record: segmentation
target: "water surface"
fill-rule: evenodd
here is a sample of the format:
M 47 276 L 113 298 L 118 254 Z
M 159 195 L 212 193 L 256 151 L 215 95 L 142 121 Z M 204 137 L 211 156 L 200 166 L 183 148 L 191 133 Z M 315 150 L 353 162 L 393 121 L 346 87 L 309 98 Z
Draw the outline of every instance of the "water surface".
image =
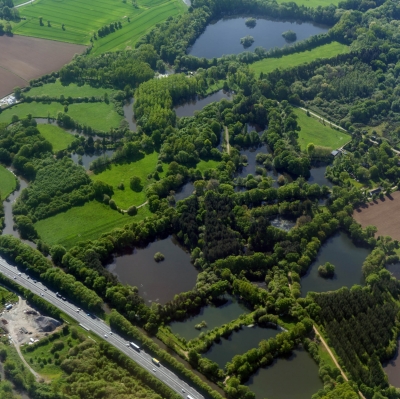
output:
M 106 268 L 117 275 L 119 281 L 123 284 L 127 284 L 137 287 L 140 295 L 144 298 L 146 303 L 150 305 L 153 301 L 163 304 L 173 299 L 176 294 L 192 290 L 196 283 L 198 272 L 192 264 L 190 260 L 190 254 L 181 247 L 173 237 L 168 238 L 151 243 L 146 247 L 142 249 L 135 248 L 132 254 L 116 257 L 113 263 Z M 165 260 L 157 263 L 154 259 L 155 252 L 160 252 L 165 256 Z
M 311 265 L 306 275 L 301 280 L 302 295 L 304 296 L 310 291 L 319 292 L 323 292 L 335 290 L 345 286 L 350 287 L 355 284 L 363 284 L 362 265 L 365 259 L 370 252 L 370 249 L 355 246 L 349 237 L 344 232 L 339 232 L 325 241 L 318 253 L 316 259 Z M 331 279 L 326 279 L 319 276 L 317 268 L 327 262 L 332 263 L 335 267 L 335 276 Z
M 172 322 L 170 325 L 172 332 L 188 340 L 196 338 L 201 332 L 205 332 L 234 320 L 238 318 L 241 314 L 249 313 L 249 309 L 243 304 L 238 302 L 235 297 L 227 296 L 227 302 L 221 306 L 207 306 L 202 308 L 198 314 L 184 321 L 180 321 Z M 195 329 L 195 325 L 200 323 L 203 319 L 207 323 L 207 327 L 200 330 Z
M 136 132 L 137 130 L 136 119 L 135 121 L 133 106 L 134 102 L 134 98 L 130 98 L 128 102 L 127 100 L 123 108 L 124 115 L 125 119 L 128 123 L 129 127 L 129 130 Z
M 280 216 L 278 216 L 273 219 L 270 220 L 271 225 L 282 230 L 287 231 L 291 230 L 296 224 L 296 222 L 295 221 L 286 219 Z
M 263 328 L 256 326 L 253 327 L 243 326 L 241 330 L 233 332 L 228 338 L 229 339 L 221 338 L 220 343 L 214 343 L 208 351 L 203 355 L 218 364 L 221 369 L 224 369 L 227 362 L 231 361 L 235 355 L 241 355 L 253 348 L 257 348 L 260 341 L 267 340 L 272 337 L 275 337 L 282 330 L 267 328 Z
M 310 171 L 310 178 L 308 179 L 308 183 L 310 184 L 314 184 L 325 185 L 331 188 L 333 187 L 333 183 L 326 178 L 325 175 L 327 166 L 319 166 L 317 167 L 312 167 Z
M 288 358 L 280 358 L 274 361 L 272 365 L 265 368 L 260 368 L 249 380 L 246 384 L 256 395 L 256 399 L 262 399 L 266 398 L 271 399 L 308 399 L 319 390 L 323 388 L 323 384 L 318 375 L 318 366 L 304 349 L 300 348 L 293 351 L 293 355 Z
M 387 265 L 386 266 L 387 270 L 397 279 L 400 279 L 400 262 L 399 262 Z
M 400 388 L 400 372 L 399 374 L 400 366 L 400 360 L 399 351 L 400 337 L 397 342 L 397 348 L 395 354 L 391 360 L 383 364 L 383 368 L 388 377 L 389 383 L 395 387 Z
M 96 152 L 92 154 L 89 154 L 79 155 L 76 153 L 71 154 L 71 158 L 76 164 L 80 164 L 81 165 L 87 170 L 89 170 L 90 166 L 91 163 L 95 160 L 99 158 L 104 155 L 106 155 L 110 158 L 111 158 L 114 152 L 114 150 L 105 150 L 107 151 L 100 152 Z M 83 163 L 79 163 L 79 159 L 81 159 Z
M 257 25 L 253 28 L 248 28 L 245 23 L 248 17 L 235 17 L 237 18 L 222 19 L 214 23 L 208 25 L 203 34 L 201 34 L 192 47 L 188 50 L 188 54 L 198 57 L 212 58 L 230 54 L 238 54 L 244 51 L 254 51 L 255 48 L 260 46 L 268 50 L 276 47 L 280 48 L 286 45 L 292 45 L 282 37 L 282 33 L 289 30 L 294 31 L 297 35 L 297 42 L 308 38 L 314 35 L 327 32 L 329 27 L 315 25 L 307 22 L 300 22 L 278 21 L 263 19 L 257 19 Z M 254 42 L 250 47 L 246 48 L 240 43 L 240 39 L 248 35 L 253 36 Z
M 178 191 L 176 192 L 174 196 L 176 201 L 182 200 L 185 199 L 191 195 L 192 195 L 195 189 L 194 184 L 193 182 L 188 182 Z

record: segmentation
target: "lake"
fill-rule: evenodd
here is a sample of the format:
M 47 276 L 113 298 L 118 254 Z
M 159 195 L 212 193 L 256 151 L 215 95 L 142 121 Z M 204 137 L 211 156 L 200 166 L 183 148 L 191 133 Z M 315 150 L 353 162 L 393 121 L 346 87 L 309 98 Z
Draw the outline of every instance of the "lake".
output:
M 257 399 L 286 399 L 290 398 L 297 399 L 308 399 L 319 390 L 323 388 L 323 384 L 319 377 L 318 371 L 318 366 L 310 356 L 302 347 L 293 351 L 293 355 L 288 358 L 280 358 L 274 361 L 272 365 L 265 368 L 260 368 L 249 380 L 246 384 L 255 394 Z
M 253 28 L 248 28 L 245 23 L 248 17 L 238 17 L 232 18 L 222 19 L 208 25 L 203 33 L 198 38 L 191 48 L 186 52 L 192 56 L 210 58 L 218 58 L 224 55 L 241 53 L 245 51 L 254 51 L 255 48 L 260 46 L 268 50 L 276 47 L 280 48 L 286 45 L 290 45 L 282 36 L 283 32 L 290 30 L 294 31 L 297 35 L 297 39 L 296 43 L 318 34 L 328 32 L 328 27 L 316 25 L 308 22 L 280 21 L 264 19 L 257 19 L 257 25 Z M 254 37 L 254 42 L 250 47 L 244 48 L 240 41 L 240 39 L 248 35 Z
M 228 339 L 222 338 L 219 343 L 214 343 L 208 351 L 203 355 L 218 364 L 221 369 L 224 369 L 227 362 L 231 361 L 235 355 L 241 355 L 253 348 L 257 348 L 260 341 L 274 337 L 279 333 L 283 331 L 279 329 L 263 328 L 257 326 L 251 327 L 243 326 L 241 330 L 232 332 Z
M 236 298 L 230 296 L 226 296 L 227 302 L 221 306 L 216 307 L 211 305 L 202 308 L 198 314 L 184 321 L 180 321 L 172 322 L 170 325 L 172 332 L 188 340 L 194 339 L 202 332 L 206 332 L 236 319 L 241 315 L 250 312 L 248 308 L 243 304 L 238 302 Z M 207 327 L 200 330 L 195 329 L 195 325 L 200 323 L 203 319 L 207 323 Z
M 177 116 L 180 117 L 188 117 L 193 116 L 195 111 L 198 111 L 202 109 L 207 105 L 213 102 L 216 102 L 225 99 L 231 100 L 233 96 L 230 92 L 226 92 L 222 90 L 218 91 L 208 96 L 202 98 L 198 96 L 194 99 L 185 103 L 174 108 Z
M 355 246 L 347 234 L 343 232 L 339 232 L 326 240 L 319 250 L 316 260 L 312 263 L 306 275 L 301 280 L 302 296 L 306 296 L 307 292 L 312 291 L 319 292 L 323 292 L 335 290 L 345 286 L 350 287 L 355 284 L 363 284 L 362 265 L 365 259 L 370 252 L 370 249 Z M 326 279 L 319 276 L 318 271 L 318 267 L 327 262 L 332 263 L 335 267 L 335 276 L 331 279 Z
M 89 154 L 79 155 L 76 153 L 72 153 L 71 155 L 71 159 L 77 164 L 79 164 L 79 160 L 81 157 L 82 161 L 81 165 L 87 170 L 89 170 L 90 164 L 95 160 L 104 155 L 106 155 L 110 158 L 111 158 L 114 152 L 114 150 L 107 150 L 99 153 Z
M 163 304 L 173 299 L 176 294 L 191 290 L 195 286 L 197 279 L 197 271 L 191 262 L 189 253 L 184 250 L 177 242 L 173 236 L 150 243 L 146 248 L 135 248 L 132 254 L 125 255 L 115 258 L 113 263 L 106 268 L 116 275 L 121 283 L 137 287 L 140 295 L 144 298 L 145 302 L 149 305 L 153 302 L 157 302 Z M 154 259 L 155 252 L 160 252 L 165 256 L 165 260 L 157 263 Z

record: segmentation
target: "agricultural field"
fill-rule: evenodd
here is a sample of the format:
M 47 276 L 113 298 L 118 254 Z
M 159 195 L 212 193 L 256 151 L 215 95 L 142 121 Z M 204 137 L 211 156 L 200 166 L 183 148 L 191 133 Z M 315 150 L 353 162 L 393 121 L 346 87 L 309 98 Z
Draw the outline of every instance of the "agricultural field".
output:
M 112 128 L 118 127 L 123 118 L 123 117 L 116 112 L 112 103 L 107 104 L 103 102 L 98 103 L 75 103 L 68 106 L 68 114 L 71 118 L 80 123 L 91 127 L 97 130 L 108 131 Z M 16 115 L 20 118 L 25 118 L 29 113 L 34 117 L 39 117 L 48 118 L 46 117 L 56 118 L 59 111 L 64 112 L 64 107 L 60 103 L 54 102 L 49 104 L 45 104 L 38 102 L 34 102 L 30 103 L 23 103 L 12 107 L 4 111 L 0 114 L 0 122 L 10 123 L 13 115 Z
M 43 137 L 52 144 L 54 153 L 57 153 L 58 151 L 66 149 L 75 139 L 73 135 L 66 132 L 61 128 L 56 125 L 48 124 L 38 124 L 37 127 Z
M 1 165 L 0 166 L 0 199 L 3 200 L 9 196 L 14 190 L 16 188 L 16 184 L 17 182 L 15 176 L 11 172 Z
M 389 236 L 396 240 L 400 240 L 400 231 L 398 227 L 400 222 L 400 192 L 396 191 L 390 195 L 390 197 L 385 196 L 383 200 L 379 199 L 374 202 L 368 203 L 356 209 L 353 213 L 353 218 L 364 228 L 371 225 L 376 226 L 378 230 L 377 231 L 376 236 Z
M 313 49 L 302 52 L 283 56 L 279 58 L 267 58 L 256 62 L 250 65 L 250 69 L 255 72 L 257 77 L 261 72 L 268 73 L 278 68 L 287 69 L 303 64 L 308 63 L 320 58 L 330 58 L 336 56 L 336 55 L 345 53 L 349 51 L 349 47 L 337 42 L 331 42 L 333 43 L 326 44 Z
M 58 79 L 55 83 L 46 84 L 42 86 L 36 87 L 31 88 L 26 94 L 32 97 L 39 96 L 59 97 L 63 94 L 65 98 L 70 97 L 74 98 L 85 97 L 102 97 L 106 92 L 109 96 L 115 91 L 112 89 L 98 88 L 88 85 L 84 85 L 80 86 L 74 83 L 71 83 L 67 85 L 63 85 Z
M 27 18 L 14 26 L 13 32 L 20 35 L 37 37 L 78 44 L 90 44 L 90 40 L 98 29 L 113 22 L 120 22 L 123 26 L 115 32 L 100 40 L 95 52 L 99 53 L 124 48 L 133 45 L 139 37 L 149 30 L 156 24 L 171 16 L 182 12 L 187 8 L 181 0 L 158 0 L 154 1 L 144 0 L 137 0 L 137 8 L 131 1 L 111 0 L 88 0 L 84 2 L 77 0 L 35 0 L 35 2 L 19 8 L 21 17 Z M 43 17 L 40 25 L 39 17 Z
M 154 152 L 135 162 L 120 164 L 111 164 L 110 168 L 98 174 L 90 175 L 93 180 L 99 180 L 111 185 L 114 191 L 112 198 L 116 203 L 118 207 L 126 210 L 133 205 L 137 206 L 140 205 L 146 201 L 145 187 L 147 184 L 147 175 L 155 171 L 157 162 L 158 154 Z M 143 188 L 142 191 L 138 192 L 133 191 L 130 187 L 130 177 L 135 176 L 140 177 Z M 120 183 L 123 183 L 125 188 L 122 190 L 117 188 Z
M 141 220 L 151 215 L 147 207 L 140 208 L 137 215 L 133 217 L 120 213 L 101 203 L 96 201 L 91 201 L 80 207 L 74 207 L 63 213 L 58 214 L 52 217 L 39 221 L 34 225 L 42 240 L 50 245 L 61 244 L 67 248 L 72 247 L 80 241 L 90 240 L 99 238 L 102 234 L 108 232 L 117 227 L 122 227 L 126 224 L 136 221 Z
M 297 122 L 301 128 L 301 132 L 298 132 L 299 137 L 298 141 L 302 150 L 306 150 L 308 144 L 313 143 L 317 146 L 322 146 L 334 149 L 341 147 L 346 143 L 351 140 L 351 136 L 341 130 L 336 130 L 330 127 L 327 123 L 325 125 L 313 116 L 309 116 L 303 111 L 299 109 L 293 109 L 298 118 Z
M 33 79 L 60 69 L 62 66 L 70 61 L 76 53 L 81 53 L 85 50 L 84 46 L 66 43 L 61 43 L 50 40 L 45 40 L 15 35 L 11 37 L 7 36 L 2 36 L 0 42 L 0 98 L 10 94 L 16 86 L 24 87 L 29 85 L 29 80 Z

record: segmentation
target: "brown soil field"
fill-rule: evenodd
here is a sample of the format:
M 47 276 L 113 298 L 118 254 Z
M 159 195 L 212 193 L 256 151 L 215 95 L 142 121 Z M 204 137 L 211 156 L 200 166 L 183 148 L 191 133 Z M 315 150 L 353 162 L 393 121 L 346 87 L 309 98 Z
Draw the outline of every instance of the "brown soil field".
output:
M 400 191 L 396 191 L 389 196 L 385 196 L 383 200 L 378 199 L 377 201 L 366 204 L 354 211 L 353 216 L 356 221 L 361 224 L 363 228 L 369 225 L 376 226 L 378 230 L 375 236 L 390 236 L 394 239 L 400 240 Z
M 15 35 L 11 37 L 5 35 L 0 37 L 0 98 L 1 98 L 11 93 L 14 87 L 19 86 L 23 87 L 29 85 L 29 80 L 34 79 L 57 70 L 70 61 L 76 53 L 81 53 L 85 50 L 85 46 L 42 39 Z

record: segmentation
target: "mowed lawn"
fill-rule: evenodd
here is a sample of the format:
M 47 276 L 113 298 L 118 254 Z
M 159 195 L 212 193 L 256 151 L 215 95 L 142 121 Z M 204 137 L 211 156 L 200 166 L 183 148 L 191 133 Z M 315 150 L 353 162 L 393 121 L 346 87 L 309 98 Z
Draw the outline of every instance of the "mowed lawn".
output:
M 147 176 L 154 171 L 157 163 L 158 153 L 154 152 L 137 161 L 124 164 L 111 164 L 110 168 L 98 174 L 92 174 L 91 177 L 94 180 L 100 180 L 112 186 L 114 191 L 112 198 L 120 208 L 127 210 L 130 206 L 134 205 L 137 206 L 143 204 L 146 200 L 145 187 L 148 183 Z M 133 176 L 138 176 L 141 180 L 143 188 L 142 191 L 138 192 L 133 191 L 130 187 L 130 178 Z M 122 190 L 117 188 L 120 183 L 123 183 L 125 188 Z
M 38 124 L 37 127 L 43 137 L 52 144 L 54 153 L 57 153 L 58 151 L 66 149 L 75 139 L 73 135 L 66 132 L 61 128 L 55 125 L 49 124 Z
M 17 183 L 16 177 L 11 172 L 1 165 L 0 166 L 0 199 L 3 200 L 6 198 L 15 190 Z
M 85 97 L 103 97 L 106 92 L 109 96 L 115 91 L 112 89 L 108 89 L 92 87 L 90 85 L 86 85 L 79 86 L 75 83 L 71 83 L 67 85 L 63 85 L 58 79 L 55 83 L 51 83 L 38 87 L 31 88 L 26 94 L 33 97 L 36 96 L 40 96 L 59 97 L 63 94 L 65 98 L 70 97 L 74 98 Z
M 122 214 L 112 209 L 106 205 L 96 201 L 91 201 L 80 207 L 76 207 L 72 208 L 67 211 L 46 219 L 38 221 L 34 226 L 43 240 L 50 245 L 59 244 L 63 245 L 68 249 L 80 241 L 97 239 L 104 233 L 106 233 L 117 227 L 121 227 L 134 221 L 142 220 L 151 214 L 147 207 L 140 208 L 137 215 L 132 217 L 126 214 Z
M 106 52 L 129 49 L 133 49 L 138 39 L 150 30 L 157 24 L 160 23 L 169 17 L 177 15 L 184 12 L 186 8 L 182 0 L 171 0 L 166 2 L 161 1 L 147 2 L 155 7 L 144 11 L 139 15 L 131 19 L 130 23 L 123 24 L 123 28 L 114 33 L 95 41 L 94 46 L 90 54 L 95 56 Z M 158 2 L 159 6 L 155 6 Z
M 108 131 L 113 127 L 114 128 L 118 127 L 123 117 L 116 112 L 112 103 L 107 104 L 103 102 L 99 103 L 75 103 L 68 106 L 68 114 L 71 118 L 80 123 L 91 127 L 97 130 Z M 31 103 L 23 103 L 15 106 L 4 111 L 0 114 L 0 123 L 3 122 L 10 123 L 13 115 L 16 115 L 20 118 L 25 118 L 29 113 L 34 117 L 39 117 L 48 118 L 46 117 L 56 118 L 58 112 L 64 112 L 64 106 L 56 102 L 48 104 L 43 104 L 39 102 L 33 102 Z
M 250 65 L 250 69 L 255 72 L 257 77 L 261 72 L 268 73 L 278 68 L 285 69 L 291 68 L 302 64 L 309 63 L 319 58 L 330 58 L 336 56 L 336 55 L 345 53 L 349 51 L 349 47 L 337 42 L 331 42 L 333 43 L 326 44 L 313 49 L 302 52 L 283 56 L 279 58 L 267 58 L 256 62 Z
M 302 150 L 306 150 L 308 143 L 314 143 L 314 145 L 328 147 L 335 150 L 351 140 L 351 136 L 343 131 L 332 129 L 326 121 L 326 125 L 325 125 L 312 116 L 308 116 L 305 112 L 299 109 L 294 109 L 295 113 L 298 117 L 297 121 L 302 130 L 298 133 L 299 137 L 298 141 Z
M 27 19 L 13 26 L 13 33 L 22 35 L 80 44 L 89 44 L 92 36 L 102 27 L 114 22 L 121 22 L 122 28 L 111 34 L 107 37 L 133 36 L 132 44 L 138 39 L 134 36 L 140 36 L 158 23 L 173 15 L 183 12 L 186 7 L 181 0 L 157 0 L 153 1 L 139 0 L 137 9 L 133 6 L 131 1 L 113 0 L 35 0 L 34 2 L 19 8 L 20 16 Z M 145 16 L 143 24 L 138 17 L 142 14 L 150 14 Z M 43 17 L 43 24 L 40 25 L 39 17 Z M 127 41 L 126 37 L 117 44 Z M 50 20 L 50 26 L 47 25 Z

